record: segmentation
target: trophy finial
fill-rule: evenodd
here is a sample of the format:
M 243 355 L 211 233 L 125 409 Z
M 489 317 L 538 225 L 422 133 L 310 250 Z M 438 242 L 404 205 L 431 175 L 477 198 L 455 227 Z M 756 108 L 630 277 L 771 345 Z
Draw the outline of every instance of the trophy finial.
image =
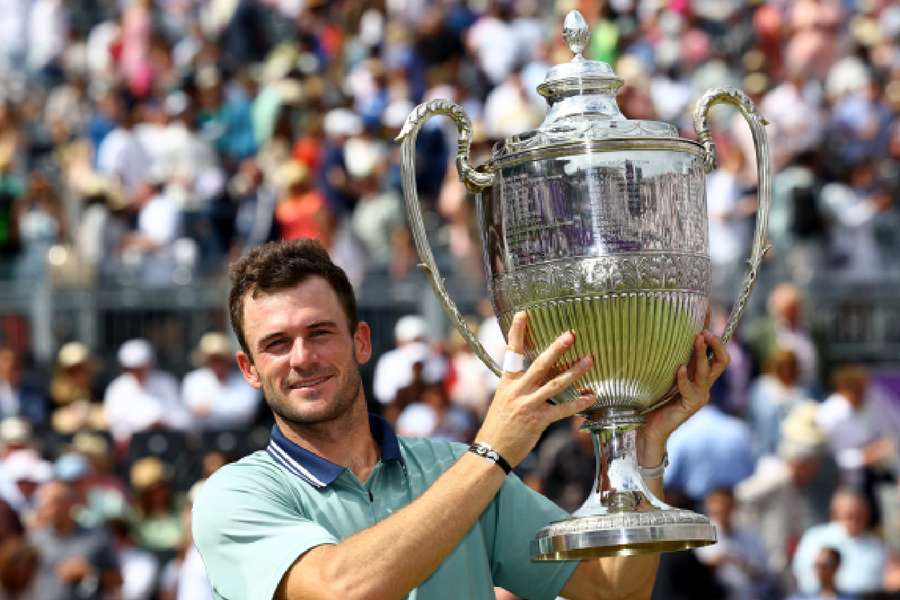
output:
M 576 59 L 581 57 L 583 50 L 587 46 L 590 39 L 590 31 L 587 23 L 582 14 L 577 10 L 572 10 L 565 17 L 563 29 L 563 36 L 570 50 L 576 55 Z

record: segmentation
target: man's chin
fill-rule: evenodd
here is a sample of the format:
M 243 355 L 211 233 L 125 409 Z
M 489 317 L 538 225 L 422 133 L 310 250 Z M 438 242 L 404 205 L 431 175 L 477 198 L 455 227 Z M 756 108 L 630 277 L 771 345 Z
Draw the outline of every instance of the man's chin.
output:
M 329 403 L 323 399 L 304 399 L 304 400 L 292 402 L 288 406 L 280 407 L 272 407 L 273 411 L 284 420 L 297 424 L 311 425 L 331 421 L 341 416 L 342 413 L 336 405 Z

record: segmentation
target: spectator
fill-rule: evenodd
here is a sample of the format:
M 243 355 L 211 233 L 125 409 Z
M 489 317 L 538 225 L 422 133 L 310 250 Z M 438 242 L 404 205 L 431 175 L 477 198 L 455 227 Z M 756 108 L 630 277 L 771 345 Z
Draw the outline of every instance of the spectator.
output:
M 412 383 L 413 377 L 413 366 L 420 361 L 423 365 L 422 378 L 425 383 L 434 383 L 439 381 L 445 376 L 446 366 L 444 358 L 432 350 L 427 340 L 427 324 L 420 316 L 408 315 L 399 319 L 395 325 L 394 334 L 396 347 L 382 355 L 376 364 L 373 382 L 374 395 L 382 405 L 389 405 L 395 401 L 398 391 Z
M 405 215 L 402 200 L 397 190 L 387 185 L 385 181 L 389 164 L 381 158 L 359 182 L 360 198 L 352 213 L 352 232 L 362 243 L 365 249 L 368 261 L 374 266 L 381 268 L 387 268 L 391 261 L 391 238 L 396 230 L 405 227 Z
M 182 519 L 184 526 L 184 534 L 179 544 L 178 553 L 166 566 L 160 591 L 160 600 L 213 600 L 214 594 L 202 558 L 193 542 L 191 529 L 193 501 L 204 482 L 205 478 L 193 484 L 187 495 L 187 501 L 182 509 Z
M 31 384 L 24 378 L 20 355 L 11 348 L 0 348 L 0 419 L 16 416 L 20 416 L 26 420 L 33 426 L 43 426 L 46 421 L 47 409 L 45 397 Z
M 39 486 L 49 481 L 52 475 L 52 468 L 49 462 L 42 459 L 34 449 L 19 449 L 6 456 L 0 464 L 0 471 L 4 477 L 16 486 L 12 496 L 8 500 L 23 521 L 29 522 L 33 518 L 33 514 L 36 507 L 36 499 L 35 494 Z
M 777 349 L 771 353 L 764 373 L 751 385 L 749 413 L 750 421 L 759 454 L 770 454 L 776 451 L 780 437 L 782 423 L 786 415 L 797 406 L 809 400 L 809 393 L 799 385 L 799 369 L 796 356 L 792 351 Z
M 131 99 L 124 95 L 118 98 L 109 98 L 108 115 L 115 127 L 103 137 L 97 148 L 97 169 L 100 174 L 111 178 L 124 189 L 126 200 L 129 204 L 139 185 L 148 181 L 150 174 L 151 159 L 133 131 L 135 118 Z
M 663 478 L 667 488 L 674 488 L 686 494 L 693 502 L 698 503 L 714 489 L 735 486 L 753 473 L 755 461 L 750 430 L 744 422 L 735 417 L 725 414 L 713 404 L 707 404 L 670 437 L 668 444 L 669 465 Z
M 177 381 L 172 375 L 154 368 L 155 356 L 154 350 L 148 341 L 140 338 L 127 341 L 119 348 L 118 359 L 123 372 L 109 384 L 104 396 L 104 409 L 113 438 L 120 445 L 126 444 L 134 433 L 156 428 L 186 429 L 189 425 L 189 418 L 179 398 Z
M 856 594 L 878 591 L 881 587 L 882 575 L 886 562 L 887 554 L 884 542 L 868 530 L 870 526 L 870 513 L 865 496 L 848 488 L 840 488 L 833 496 L 831 508 L 831 522 L 811 527 L 801 538 L 793 562 L 793 570 L 801 593 L 812 594 L 818 592 L 820 583 L 814 563 L 823 547 L 835 548 L 843 558 L 836 575 L 837 587 L 845 593 Z
M 836 467 L 827 450 L 827 441 L 816 420 L 819 404 L 805 403 L 794 408 L 784 420 L 776 454 L 761 457 L 753 474 L 734 489 L 739 506 L 740 522 L 745 526 L 757 529 L 766 549 L 770 571 L 780 577 L 783 589 L 791 588 L 790 563 L 799 540 L 805 531 L 829 519 L 829 503 L 837 482 Z
M 750 600 L 765 596 L 772 583 L 769 576 L 766 553 L 761 540 L 753 530 L 740 527 L 734 523 L 735 500 L 733 490 L 726 488 L 720 488 L 708 493 L 704 501 L 707 514 L 717 530 L 717 543 L 694 550 L 701 562 L 713 568 L 719 581 L 727 591 L 727 600 Z
M 82 528 L 73 517 L 77 497 L 71 486 L 63 481 L 52 481 L 43 485 L 38 491 L 37 524 L 30 534 L 31 541 L 38 550 L 40 561 L 36 584 L 39 598 L 47 600 L 78 598 L 99 598 L 116 593 L 121 585 L 121 575 L 111 540 L 105 530 L 99 528 L 89 529 Z
M 747 324 L 745 336 L 758 366 L 766 365 L 770 354 L 777 348 L 794 351 L 799 369 L 799 383 L 813 394 L 818 386 L 818 362 L 817 351 L 811 335 L 804 322 L 804 303 L 800 289 L 792 283 L 780 283 L 773 288 L 768 297 L 766 316 Z
M 21 537 L 0 537 L 0 581 L 0 598 L 7 600 L 41 600 L 42 597 L 37 594 L 35 581 L 40 561 L 40 557 L 37 549 L 25 539 Z
M 121 567 L 122 581 L 121 596 L 122 600 L 149 600 L 154 597 L 160 568 L 158 559 L 151 553 L 136 546 L 133 541 L 128 520 L 119 517 L 107 520 L 106 527 L 110 530 L 118 561 Z
M 17 227 L 22 254 L 18 268 L 18 276 L 25 280 L 39 280 L 44 272 L 48 252 L 52 246 L 60 242 L 65 238 L 67 226 L 56 190 L 49 180 L 46 174 L 36 171 L 29 176 L 28 189 L 16 211 Z
M 101 391 L 96 384 L 97 363 L 87 346 L 79 342 L 68 342 L 61 347 L 57 355 L 56 364 L 50 384 L 50 397 L 55 407 L 50 420 L 54 430 L 61 433 L 69 434 L 84 428 L 88 428 L 96 430 L 105 429 L 106 425 L 105 419 L 100 401 Z
M 320 239 L 322 237 L 321 222 L 318 216 L 322 211 L 328 210 L 322 195 L 311 186 L 310 178 L 306 168 L 296 161 L 290 160 L 279 167 L 278 174 L 279 184 L 283 191 L 275 212 L 275 218 L 280 230 L 282 239 L 289 240 L 304 238 Z
M 842 470 L 845 481 L 855 485 L 865 485 L 874 498 L 872 487 L 877 480 L 896 478 L 897 449 L 895 440 L 900 433 L 900 411 L 886 394 L 870 385 L 867 369 L 858 365 L 845 365 L 835 370 L 833 377 L 834 393 L 827 398 L 820 408 L 818 422 L 828 439 L 836 460 Z
M 809 594 L 800 594 L 792 596 L 789 600 L 852 600 L 853 596 L 846 595 L 840 592 L 836 585 L 836 576 L 841 564 L 841 553 L 830 547 L 822 547 L 815 559 L 814 566 L 818 583 L 818 588 L 816 592 Z
M 105 437 L 98 434 L 83 431 L 76 434 L 67 453 L 60 457 L 57 462 L 67 456 L 77 470 L 66 479 L 72 482 L 82 501 L 82 508 L 78 516 L 79 523 L 88 527 L 102 525 L 106 520 L 120 514 L 128 504 L 128 491 L 122 480 L 115 474 L 110 447 Z
M 121 251 L 127 264 L 138 270 L 141 283 L 146 287 L 158 287 L 168 285 L 177 280 L 175 276 L 178 260 L 176 243 L 183 230 L 183 220 L 180 208 L 165 186 L 165 181 L 156 174 L 151 174 L 150 181 L 139 184 L 134 191 L 132 205 L 137 212 L 137 225 L 135 230 L 128 233 L 123 238 Z
M 203 430 L 215 430 L 245 428 L 251 425 L 260 403 L 260 394 L 246 383 L 236 366 L 231 341 L 226 335 L 218 332 L 210 332 L 202 336 L 195 351 L 196 360 L 201 366 L 185 375 L 182 385 L 182 398 L 185 405 L 191 412 L 194 425 Z
M 174 506 L 171 486 L 166 472 L 166 468 L 160 459 L 151 456 L 140 459 L 133 464 L 130 471 L 130 484 L 135 493 L 134 506 L 135 510 L 131 525 L 135 540 L 138 546 L 154 553 L 159 557 L 167 559 L 173 556 L 183 532 L 183 525 Z
M 22 417 L 15 416 L 3 419 L 0 423 L 0 459 L 3 459 L 13 452 L 23 449 L 34 449 L 35 445 L 31 423 Z

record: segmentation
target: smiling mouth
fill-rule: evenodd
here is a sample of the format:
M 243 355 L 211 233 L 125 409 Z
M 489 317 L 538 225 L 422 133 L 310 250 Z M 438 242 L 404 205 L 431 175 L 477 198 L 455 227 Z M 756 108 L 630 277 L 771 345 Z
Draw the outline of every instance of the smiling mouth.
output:
M 332 375 L 327 375 L 318 377 L 305 379 L 288 384 L 288 389 L 306 389 L 318 386 L 330 379 Z

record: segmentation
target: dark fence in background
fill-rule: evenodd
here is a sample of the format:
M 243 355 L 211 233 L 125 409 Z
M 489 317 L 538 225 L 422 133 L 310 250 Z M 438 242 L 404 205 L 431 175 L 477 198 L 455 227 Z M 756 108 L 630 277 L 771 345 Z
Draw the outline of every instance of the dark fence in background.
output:
M 50 282 L 0 282 L 0 343 L 11 346 L 26 356 L 29 370 L 43 371 L 51 367 L 58 348 L 67 341 L 80 340 L 93 349 L 109 376 L 116 374 L 116 351 L 122 342 L 137 336 L 148 338 L 156 347 L 159 365 L 180 376 L 192 367 L 191 352 L 202 335 L 211 330 L 229 331 L 227 312 L 227 281 L 217 278 L 164 288 L 145 289 L 130 285 L 99 287 L 55 286 Z M 820 345 L 821 360 L 826 367 L 838 362 L 857 361 L 879 367 L 900 367 L 900 276 L 888 276 L 877 282 L 862 282 L 830 276 L 810 284 L 806 290 L 808 319 Z M 371 272 L 358 291 L 360 316 L 372 325 L 375 356 L 393 347 L 393 326 L 404 314 L 417 313 L 425 316 L 435 336 L 445 335 L 449 325 L 426 279 L 420 273 L 398 282 L 385 273 Z M 447 287 L 464 313 L 474 314 L 484 289 L 476 283 L 455 275 L 448 269 Z M 753 306 L 744 319 L 751 319 L 764 309 L 767 290 L 761 285 L 755 290 Z M 373 368 L 371 363 L 362 369 L 367 385 Z

